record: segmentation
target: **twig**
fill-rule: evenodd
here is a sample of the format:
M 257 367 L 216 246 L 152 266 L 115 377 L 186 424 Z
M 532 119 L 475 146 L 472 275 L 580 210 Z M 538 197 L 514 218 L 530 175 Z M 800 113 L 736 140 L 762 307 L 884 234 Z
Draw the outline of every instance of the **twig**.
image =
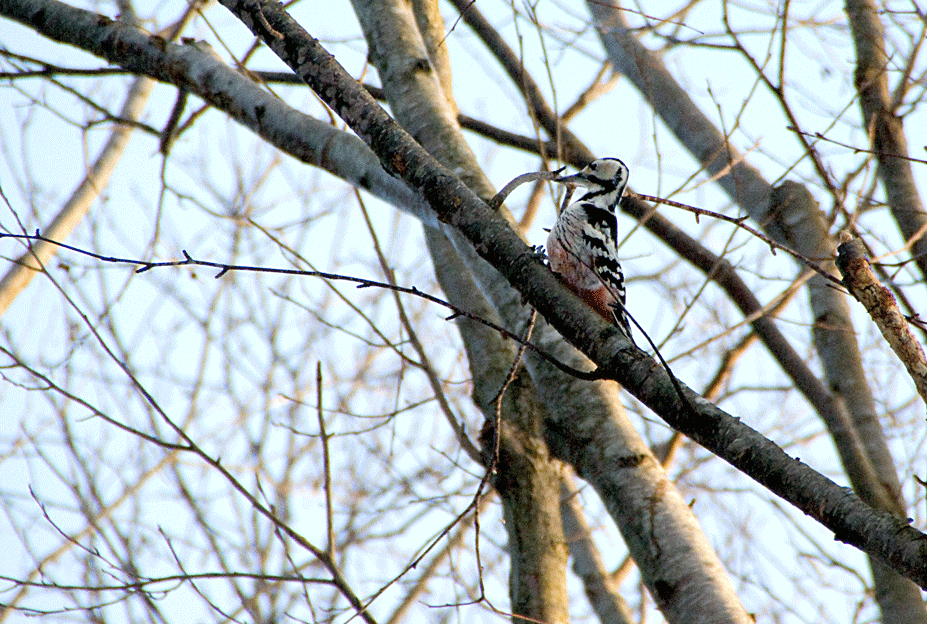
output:
M 774 256 L 777 249 L 784 251 L 798 260 L 814 271 L 833 283 L 842 287 L 844 285 L 842 281 L 822 268 L 819 264 L 790 248 L 773 240 L 761 232 L 745 223 L 748 217 L 731 217 L 723 214 L 667 199 L 641 194 L 629 190 L 625 192 L 640 199 L 658 204 L 662 204 L 687 210 L 695 214 L 697 223 L 700 216 L 707 216 L 731 223 L 744 230 L 768 244 Z
M 243 265 L 233 265 L 194 259 L 186 250 L 182 250 L 185 260 L 157 262 L 103 255 L 76 247 L 42 236 L 39 229 L 33 234 L 22 234 L 0 233 L 0 239 L 7 238 L 45 242 L 105 262 L 137 266 L 136 273 L 143 273 L 155 268 L 183 266 L 200 266 L 220 269 L 214 277 L 218 279 L 231 271 L 294 275 L 314 277 L 335 281 L 346 281 L 356 283 L 358 288 L 376 287 L 416 296 L 449 309 L 453 313 L 446 320 L 462 317 L 478 322 L 496 331 L 505 338 L 510 338 L 530 349 L 560 370 L 568 374 L 584 380 L 596 380 L 602 378 L 601 372 L 597 369 L 590 371 L 581 371 L 561 362 L 535 345 L 526 342 L 516 335 L 503 327 L 428 293 L 419 290 L 415 287 L 405 287 L 363 278 L 326 272 Z
M 802 135 L 813 137 L 832 144 L 852 150 L 855 153 L 864 153 L 900 159 L 921 164 L 927 164 L 927 160 L 915 158 L 904 154 L 892 153 L 864 148 L 845 143 L 826 137 L 823 133 L 819 132 L 810 133 L 788 125 L 786 129 Z
M 531 172 L 520 175 L 515 178 L 507 184 L 487 203 L 492 209 L 497 209 L 514 190 L 519 186 L 526 183 L 539 180 L 555 180 L 563 170 L 565 168 L 561 168 L 554 171 Z

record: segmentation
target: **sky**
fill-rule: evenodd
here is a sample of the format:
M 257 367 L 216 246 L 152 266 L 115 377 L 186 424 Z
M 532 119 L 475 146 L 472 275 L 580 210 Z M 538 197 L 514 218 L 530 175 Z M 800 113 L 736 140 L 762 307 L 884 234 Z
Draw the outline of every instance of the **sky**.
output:
M 422 466 L 448 471 L 444 503 L 426 511 L 415 505 L 423 490 L 391 494 L 388 505 L 397 523 L 422 513 L 418 531 L 393 544 L 406 555 L 466 501 L 473 475 L 452 472 L 460 457 L 448 458 L 445 426 L 436 419 L 421 380 L 408 373 L 395 381 L 395 361 L 373 349 L 369 328 L 338 300 L 339 293 L 401 336 L 387 295 L 347 287 L 337 293 L 320 282 L 236 274 L 215 281 L 209 269 L 133 272 L 67 253 L 53 271 L 74 303 L 73 307 L 49 280 L 36 280 L 0 321 L 7 345 L 107 413 L 120 414 L 140 426 L 154 421 L 124 376 L 110 363 L 74 310 L 85 310 L 101 329 L 121 337 L 115 351 L 129 355 L 146 387 L 178 421 L 195 413 L 188 426 L 209 451 L 245 466 L 250 440 L 281 450 L 291 443 L 284 426 L 298 401 L 312 397 L 314 361 L 324 360 L 332 383 L 332 425 L 345 440 L 361 426 L 336 410 L 370 415 L 371 426 L 388 427 L 387 455 L 412 474 Z M 69 242 L 119 256 L 177 260 L 184 249 L 197 258 L 287 267 L 292 259 L 266 238 L 237 231 L 242 213 L 283 236 L 317 269 L 380 278 L 368 235 L 350 189 L 263 144 L 220 114 L 209 112 L 179 141 L 166 165 L 158 153 L 157 138 L 138 131 L 103 197 Z M 54 530 L 23 531 L 24 517 L 43 522 L 30 486 L 63 530 L 77 530 L 85 522 L 71 500 L 68 486 L 83 479 L 78 464 L 67 458 L 55 414 L 67 408 L 85 454 L 103 457 L 96 476 L 106 500 L 118 499 L 122 487 L 150 471 L 145 487 L 164 496 L 143 538 L 158 544 L 156 526 L 182 535 L 187 510 L 158 468 L 164 454 L 48 394 L 30 390 L 41 385 L 21 371 L 9 371 L 0 394 L 0 409 L 19 425 L 2 439 L 0 472 L 7 519 L 0 527 L 0 545 L 22 562 L 44 555 L 61 540 Z M 825 598 L 790 595 L 792 569 L 805 572 L 831 553 L 865 571 L 862 557 L 830 542 L 832 536 L 708 458 L 700 449 L 687 448 L 680 482 L 698 495 L 694 508 L 706 533 L 729 560 L 740 597 L 783 622 L 813 621 L 824 603 L 839 622 L 873 617 L 872 603 L 855 615 L 857 584 L 820 588 Z M 0 211 L 0 228 L 41 228 L 65 200 L 108 135 L 109 125 L 84 130 L 85 104 L 68 91 L 33 78 L 0 87 L 0 183 L 14 210 Z M 802 153 L 781 110 L 738 55 L 722 48 L 716 7 L 698 4 L 667 34 L 701 41 L 704 48 L 669 48 L 663 60 L 720 127 L 732 129 L 733 141 L 769 179 L 814 180 L 807 159 L 791 169 Z M 735 211 L 675 142 L 625 79 L 570 124 L 598 156 L 618 156 L 631 166 L 631 188 L 729 214 Z M 795 24 L 817 20 L 819 28 L 794 31 L 786 58 L 790 97 L 804 128 L 849 145 L 864 145 L 850 72 L 853 56 L 839 6 L 823 2 L 791 7 Z M 538 20 L 549 29 L 543 38 L 523 17 L 525 5 L 482 0 L 478 4 L 509 41 L 521 41 L 523 58 L 561 111 L 591 82 L 599 68 L 600 52 L 580 3 L 537 2 Z M 749 364 L 739 368 L 723 406 L 842 483 L 830 442 L 799 396 L 777 390 L 786 381 L 760 349 L 754 348 Z M 449 7 L 444 6 L 457 102 L 462 112 L 530 136 L 532 127 L 515 88 Z M 680 313 L 674 294 L 649 287 L 655 274 L 683 300 L 699 291 L 699 276 L 675 269 L 671 257 L 623 216 L 623 262 L 631 294 L 630 310 L 655 337 L 665 338 Z M 923 406 L 911 398 L 910 383 L 869 326 L 861 335 L 880 409 L 892 413 L 892 446 L 904 475 L 923 472 Z M 716 251 L 726 248 L 763 301 L 778 293 L 798 272 L 791 260 L 724 224 L 697 222 L 688 213 L 663 213 Z M 354 75 L 376 83 L 348 1 L 297 4 L 293 14 Z M 405 284 L 438 293 L 415 223 L 372 198 L 363 198 L 390 260 Z M 678 375 L 697 389 L 715 370 L 702 351 L 681 356 L 702 335 L 741 321 L 708 291 L 678 337 L 664 347 Z M 99 60 L 33 36 L 28 29 L 0 20 L 0 46 L 65 66 L 100 67 Z M 223 491 L 223 481 L 191 460 L 183 468 L 197 475 L 196 494 L 212 501 L 217 534 L 234 534 L 243 503 Z M 455 338 L 449 325 L 428 345 L 443 375 L 461 390 L 455 406 L 475 433 L 481 418 L 465 400 L 468 369 L 458 349 L 437 349 Z M 742 41 L 776 74 L 776 48 L 762 31 L 775 4 L 731 5 L 732 22 L 749 31 Z M 497 186 L 538 166 L 537 159 L 470 137 L 478 159 Z M 252 39 L 221 7 L 215 7 L 186 34 L 207 40 L 228 59 L 213 31 L 239 55 Z M 320 488 L 302 483 L 295 523 L 313 539 L 323 539 Z M 371 449 L 345 442 L 338 447 L 345 471 L 371 481 L 391 469 L 371 462 Z M 897 233 L 878 206 L 862 216 L 861 224 L 880 254 L 902 246 Z M 783 329 L 815 360 L 807 336 L 808 313 L 802 297 L 783 313 Z M 118 109 L 127 81 L 106 79 L 75 82 L 93 99 Z M 177 90 L 158 85 L 143 121 L 160 130 L 172 108 Z M 350 372 L 369 358 L 372 375 L 383 374 L 382 389 L 359 396 L 348 389 Z M 818 145 L 837 177 L 857 167 L 860 155 L 838 144 Z M 274 91 L 301 110 L 326 118 L 318 102 L 303 88 L 275 86 Z M 905 118 L 912 154 L 922 158 L 927 121 L 921 108 Z M 648 439 L 663 440 L 667 428 L 629 399 L 635 421 Z M 526 236 L 540 244 L 555 215 L 549 200 Z M 201 329 L 220 317 L 236 330 L 204 347 Z M 24 447 L 46 435 L 64 456 L 45 461 Z M 169 594 L 168 609 L 198 603 L 188 588 Z M 621 563 L 620 535 L 605 527 L 602 539 L 614 545 L 608 564 Z M 278 71 L 285 68 L 263 49 L 249 67 Z M 487 540 L 500 540 L 499 514 L 487 510 Z M 159 549 L 148 572 L 174 570 L 173 561 Z M 410 302 L 417 319 L 434 320 L 447 313 Z M 178 2 L 157 5 L 158 27 L 178 12 Z M 345 569 L 356 579 L 370 573 L 369 562 L 350 560 Z M 307 329 L 314 311 L 325 305 L 327 327 Z M 737 541 L 731 527 L 739 524 L 764 539 Z M 8 258 L 21 252 L 17 242 L 0 240 L 0 254 Z M 201 404 L 190 398 L 201 367 L 205 387 Z M 310 410 L 298 415 L 300 431 L 316 431 Z M 271 401 L 259 392 L 269 378 L 281 385 Z M 376 419 L 390 407 L 410 409 L 404 418 Z M 924 301 L 923 284 L 905 283 L 912 300 Z M 777 551 L 778 535 L 797 541 L 796 551 Z M 318 448 L 312 448 L 301 468 L 314 475 Z M 460 609 L 460 621 L 481 621 L 483 611 Z M 873 186 L 872 169 L 862 172 L 854 188 Z M 272 342 L 260 329 L 264 320 L 280 328 Z M 921 190 L 927 184 L 923 164 L 914 167 Z M 527 189 L 508 202 L 517 215 Z M 585 494 L 592 514 L 602 514 L 592 493 Z M 923 527 L 924 509 L 917 505 L 910 514 Z M 285 363 L 303 358 L 290 380 Z M 855 324 L 865 329 L 868 322 L 857 306 Z M 906 479 L 908 498 L 923 495 Z M 382 600 L 387 603 L 401 594 L 397 585 Z M 472 561 L 460 561 L 461 577 L 472 569 Z M 260 414 L 273 414 L 269 429 Z M 546 57 L 551 74 L 539 70 Z

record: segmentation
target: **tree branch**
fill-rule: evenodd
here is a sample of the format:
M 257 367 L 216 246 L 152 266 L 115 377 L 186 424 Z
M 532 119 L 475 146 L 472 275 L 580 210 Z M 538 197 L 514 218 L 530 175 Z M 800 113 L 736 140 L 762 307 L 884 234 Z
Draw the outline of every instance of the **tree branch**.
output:
M 687 402 L 680 397 L 666 373 L 591 310 L 568 298 L 554 276 L 538 261 L 505 222 L 420 147 L 402 128 L 397 125 L 332 57 L 277 5 L 226 0 L 222 3 L 258 35 L 314 89 L 378 155 L 385 168 L 422 194 L 443 222 L 453 226 L 469 240 L 480 255 L 489 262 L 566 337 L 665 420 L 833 530 L 838 540 L 857 545 L 927 588 L 927 576 L 921 549 L 927 550 L 927 537 L 890 514 L 872 510 L 849 491 L 788 456 L 770 441 L 685 388 Z M 687 401 L 697 408 L 689 411 Z

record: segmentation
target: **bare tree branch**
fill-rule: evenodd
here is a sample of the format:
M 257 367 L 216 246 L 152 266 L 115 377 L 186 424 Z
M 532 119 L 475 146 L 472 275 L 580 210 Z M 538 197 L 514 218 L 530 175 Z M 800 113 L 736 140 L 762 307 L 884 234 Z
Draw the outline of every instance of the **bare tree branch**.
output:
M 852 294 L 862 303 L 888 343 L 905 366 L 922 398 L 927 402 L 927 361 L 922 348 L 908 329 L 908 324 L 891 294 L 879 281 L 873 272 L 861 243 L 857 239 L 841 244 L 838 248 L 837 266 L 841 273 L 845 284 Z
M 389 170 L 419 190 L 443 222 L 450 224 L 470 240 L 481 256 L 490 262 L 544 314 L 567 339 L 582 350 L 668 422 L 834 530 L 838 539 L 857 545 L 927 587 L 927 577 L 921 567 L 918 550 L 922 534 L 893 516 L 873 511 L 851 494 L 804 465 L 790 460 L 779 449 L 741 423 L 731 419 L 687 390 L 688 400 L 699 409 L 699 415 L 691 414 L 664 372 L 653 368 L 644 354 L 631 352 L 616 330 L 596 320 L 592 311 L 579 307 L 579 302 L 567 299 L 556 279 L 525 252 L 526 247 L 504 222 L 422 150 L 373 101 L 306 32 L 270 6 L 241 6 L 230 1 L 225 4 L 260 36 L 279 56 L 292 62 L 294 70 L 324 98 L 380 156 Z M 832 524 L 839 517 L 850 524 Z M 901 536 L 908 536 L 907 546 Z

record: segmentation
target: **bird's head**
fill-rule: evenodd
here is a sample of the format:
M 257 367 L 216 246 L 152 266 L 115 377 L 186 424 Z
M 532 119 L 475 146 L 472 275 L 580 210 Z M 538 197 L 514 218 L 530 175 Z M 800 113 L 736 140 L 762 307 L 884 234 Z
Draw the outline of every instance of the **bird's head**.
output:
M 629 175 L 629 169 L 622 161 L 616 158 L 602 158 L 594 161 L 574 175 L 555 178 L 556 182 L 584 187 L 588 191 L 579 201 L 589 201 L 609 207 L 615 207 L 620 199 L 628 183 Z

